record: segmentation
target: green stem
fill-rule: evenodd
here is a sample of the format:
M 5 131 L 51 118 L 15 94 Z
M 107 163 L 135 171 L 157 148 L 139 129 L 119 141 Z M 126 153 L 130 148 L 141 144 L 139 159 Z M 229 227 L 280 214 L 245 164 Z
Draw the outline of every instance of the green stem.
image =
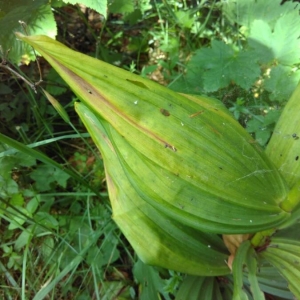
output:
M 280 204 L 281 209 L 287 212 L 292 212 L 299 203 L 300 201 L 300 182 L 297 182 L 291 189 L 288 194 L 287 198 Z

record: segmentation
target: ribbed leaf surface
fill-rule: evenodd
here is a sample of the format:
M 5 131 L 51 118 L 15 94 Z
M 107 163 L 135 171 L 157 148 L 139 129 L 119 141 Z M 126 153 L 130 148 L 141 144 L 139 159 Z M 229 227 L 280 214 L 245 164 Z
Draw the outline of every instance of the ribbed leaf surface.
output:
M 300 83 L 286 105 L 275 128 L 274 133 L 267 147 L 266 152 L 271 159 L 286 179 L 287 183 L 291 188 L 296 183 L 300 181 L 300 120 L 299 116 L 300 106 Z
M 218 235 L 201 232 L 180 223 L 170 218 L 154 208 L 142 199 L 131 185 L 118 158 L 113 134 L 114 130 L 107 122 L 98 118 L 86 107 L 81 103 L 76 103 L 76 110 L 102 154 L 106 168 L 105 167 L 107 181 L 113 212 L 113 218 L 119 226 L 141 259 L 146 263 L 153 265 L 157 265 L 189 274 L 213 276 L 217 275 L 228 274 L 230 271 L 225 262 L 226 258 L 228 254 L 223 244 L 222 240 Z
M 137 194 L 141 198 L 159 212 L 168 216 L 175 221 L 200 230 L 218 233 L 243 233 L 254 232 L 277 226 L 290 217 L 279 205 L 287 196 L 287 187 L 280 174 L 257 144 L 233 118 L 225 111 L 220 103 L 203 98 L 181 95 L 146 79 L 76 52 L 49 38 L 43 36 L 27 37 L 18 34 L 19 38 L 32 45 L 38 52 L 42 54 L 70 86 L 82 101 L 95 113 L 107 121 L 114 130 L 110 134 L 114 140 L 117 156 L 130 184 Z
M 300 299 L 300 287 L 299 283 L 300 273 L 300 241 L 287 238 L 281 238 L 272 238 L 272 241 L 265 251 L 261 252 L 261 256 L 278 269 L 278 270 L 282 275 L 288 282 L 289 288 L 294 295 L 295 295 L 297 299 Z

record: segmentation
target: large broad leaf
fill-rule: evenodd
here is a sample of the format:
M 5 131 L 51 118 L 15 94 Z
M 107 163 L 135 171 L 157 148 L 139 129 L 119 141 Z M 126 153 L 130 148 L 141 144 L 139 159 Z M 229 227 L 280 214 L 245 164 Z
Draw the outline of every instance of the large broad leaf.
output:
M 232 46 L 226 44 L 220 41 L 212 41 L 211 48 L 204 48 L 197 50 L 188 65 L 187 81 L 192 77 L 196 77 L 199 83 L 202 82 L 204 92 L 212 92 L 227 86 L 232 82 L 245 89 L 249 89 L 251 86 L 260 75 L 260 69 L 257 62 L 258 58 L 255 52 L 251 50 L 243 51 L 234 51 Z
M 197 231 L 191 227 L 185 226 L 169 218 L 144 201 L 133 188 L 122 167 L 122 162 L 117 158 L 118 151 L 115 145 L 118 138 L 113 129 L 107 122 L 98 118 L 86 107 L 81 103 L 76 103 L 76 110 L 90 133 L 95 143 L 100 150 L 102 154 L 106 168 L 106 176 L 113 213 L 113 218 L 119 226 L 141 259 L 146 263 L 156 265 L 186 273 L 198 275 L 220 275 L 229 273 L 229 269 L 225 262 L 227 256 L 227 252 L 220 237 L 217 235 Z
M 284 176 L 289 186 L 293 187 L 296 183 L 300 181 L 300 120 L 299 116 L 300 104 L 300 84 L 299 84 L 286 105 L 275 128 L 271 139 L 266 149 L 267 154 Z
M 284 65 L 291 65 L 299 63 L 300 59 L 299 48 L 300 47 L 299 34 L 300 19 L 296 11 L 292 11 L 291 13 L 279 18 L 275 25 L 273 32 L 270 25 L 263 20 L 254 20 L 250 28 L 249 45 L 255 49 L 255 52 L 259 58 L 260 62 L 265 63 L 270 63 L 275 62 Z
M 249 28 L 251 24 L 254 20 L 263 20 L 269 24 L 273 29 L 276 22 L 279 18 L 289 13 L 294 10 L 296 5 L 291 1 L 286 1 L 283 5 L 281 0 L 228 0 L 223 2 L 222 9 L 226 17 L 233 23 L 237 23 L 241 25 L 245 26 Z M 296 9 L 294 14 L 297 14 Z
M 142 198 L 156 209 L 177 221 L 200 230 L 221 233 L 239 233 L 254 232 L 277 226 L 288 219 L 289 215 L 279 207 L 287 195 L 287 187 L 280 174 L 251 137 L 225 110 L 220 102 L 204 97 L 196 97 L 179 94 L 148 80 L 74 51 L 45 36 L 26 37 L 18 34 L 18 37 L 30 44 L 45 57 L 70 86 L 78 96 L 97 115 L 101 116 L 113 127 L 117 153 L 125 173 L 134 189 Z

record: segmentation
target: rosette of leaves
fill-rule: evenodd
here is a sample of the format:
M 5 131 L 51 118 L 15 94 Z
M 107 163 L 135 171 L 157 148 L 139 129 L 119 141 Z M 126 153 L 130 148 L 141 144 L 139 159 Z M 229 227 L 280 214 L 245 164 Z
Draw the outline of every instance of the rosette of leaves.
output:
M 179 94 L 148 80 L 74 51 L 45 36 L 26 37 L 18 33 L 19 38 L 34 47 L 56 70 L 69 85 L 81 101 L 75 105 L 76 110 L 103 155 L 110 198 L 114 219 L 141 259 L 146 263 L 164 267 L 197 276 L 220 276 L 232 273 L 226 262 L 229 254 L 220 236 L 243 236 L 244 241 L 231 250 L 233 258 L 233 279 L 225 279 L 225 289 L 220 288 L 217 295 L 213 294 L 205 299 L 226 299 L 233 294 L 235 299 L 264 298 L 263 291 L 290 295 L 287 289 L 272 285 L 272 278 L 259 276 L 258 268 L 276 267 L 289 284 L 291 291 L 299 298 L 300 292 L 295 281 L 300 271 L 298 242 L 293 239 L 289 244 L 285 239 L 273 238 L 274 228 L 283 228 L 299 215 L 293 212 L 299 201 L 299 190 L 289 185 L 280 172 L 255 141 L 234 119 L 219 101 L 205 97 Z M 207 284 L 211 287 L 217 281 L 209 280 Z M 279 266 L 284 263 L 284 272 Z

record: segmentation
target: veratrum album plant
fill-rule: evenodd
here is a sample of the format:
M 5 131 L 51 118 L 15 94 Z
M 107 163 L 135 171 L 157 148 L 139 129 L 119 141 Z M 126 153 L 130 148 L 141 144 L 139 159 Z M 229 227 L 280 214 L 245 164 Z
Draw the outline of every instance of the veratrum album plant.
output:
M 274 134 L 266 153 L 230 114 L 220 101 L 208 97 L 179 94 L 148 80 L 70 49 L 56 41 L 45 36 L 24 36 L 18 33 L 18 38 L 32 46 L 49 62 L 80 99 L 75 105 L 76 110 L 103 156 L 109 193 L 114 219 L 140 258 L 146 263 L 197 276 L 221 276 L 233 273 L 233 282 L 215 284 L 215 280 L 208 280 L 204 288 L 215 286 L 211 299 L 264 299 L 263 291 L 282 297 L 292 297 L 285 284 L 277 285 L 276 280 L 287 281 L 290 291 L 300 299 L 300 243 L 296 231 L 299 214 L 299 144 L 300 124 L 296 116 L 299 104 L 300 91 L 298 87 L 287 106 L 288 114 L 284 112 L 276 130 L 280 135 Z M 287 226 L 291 235 L 285 237 Z M 272 276 L 278 273 L 275 281 Z

